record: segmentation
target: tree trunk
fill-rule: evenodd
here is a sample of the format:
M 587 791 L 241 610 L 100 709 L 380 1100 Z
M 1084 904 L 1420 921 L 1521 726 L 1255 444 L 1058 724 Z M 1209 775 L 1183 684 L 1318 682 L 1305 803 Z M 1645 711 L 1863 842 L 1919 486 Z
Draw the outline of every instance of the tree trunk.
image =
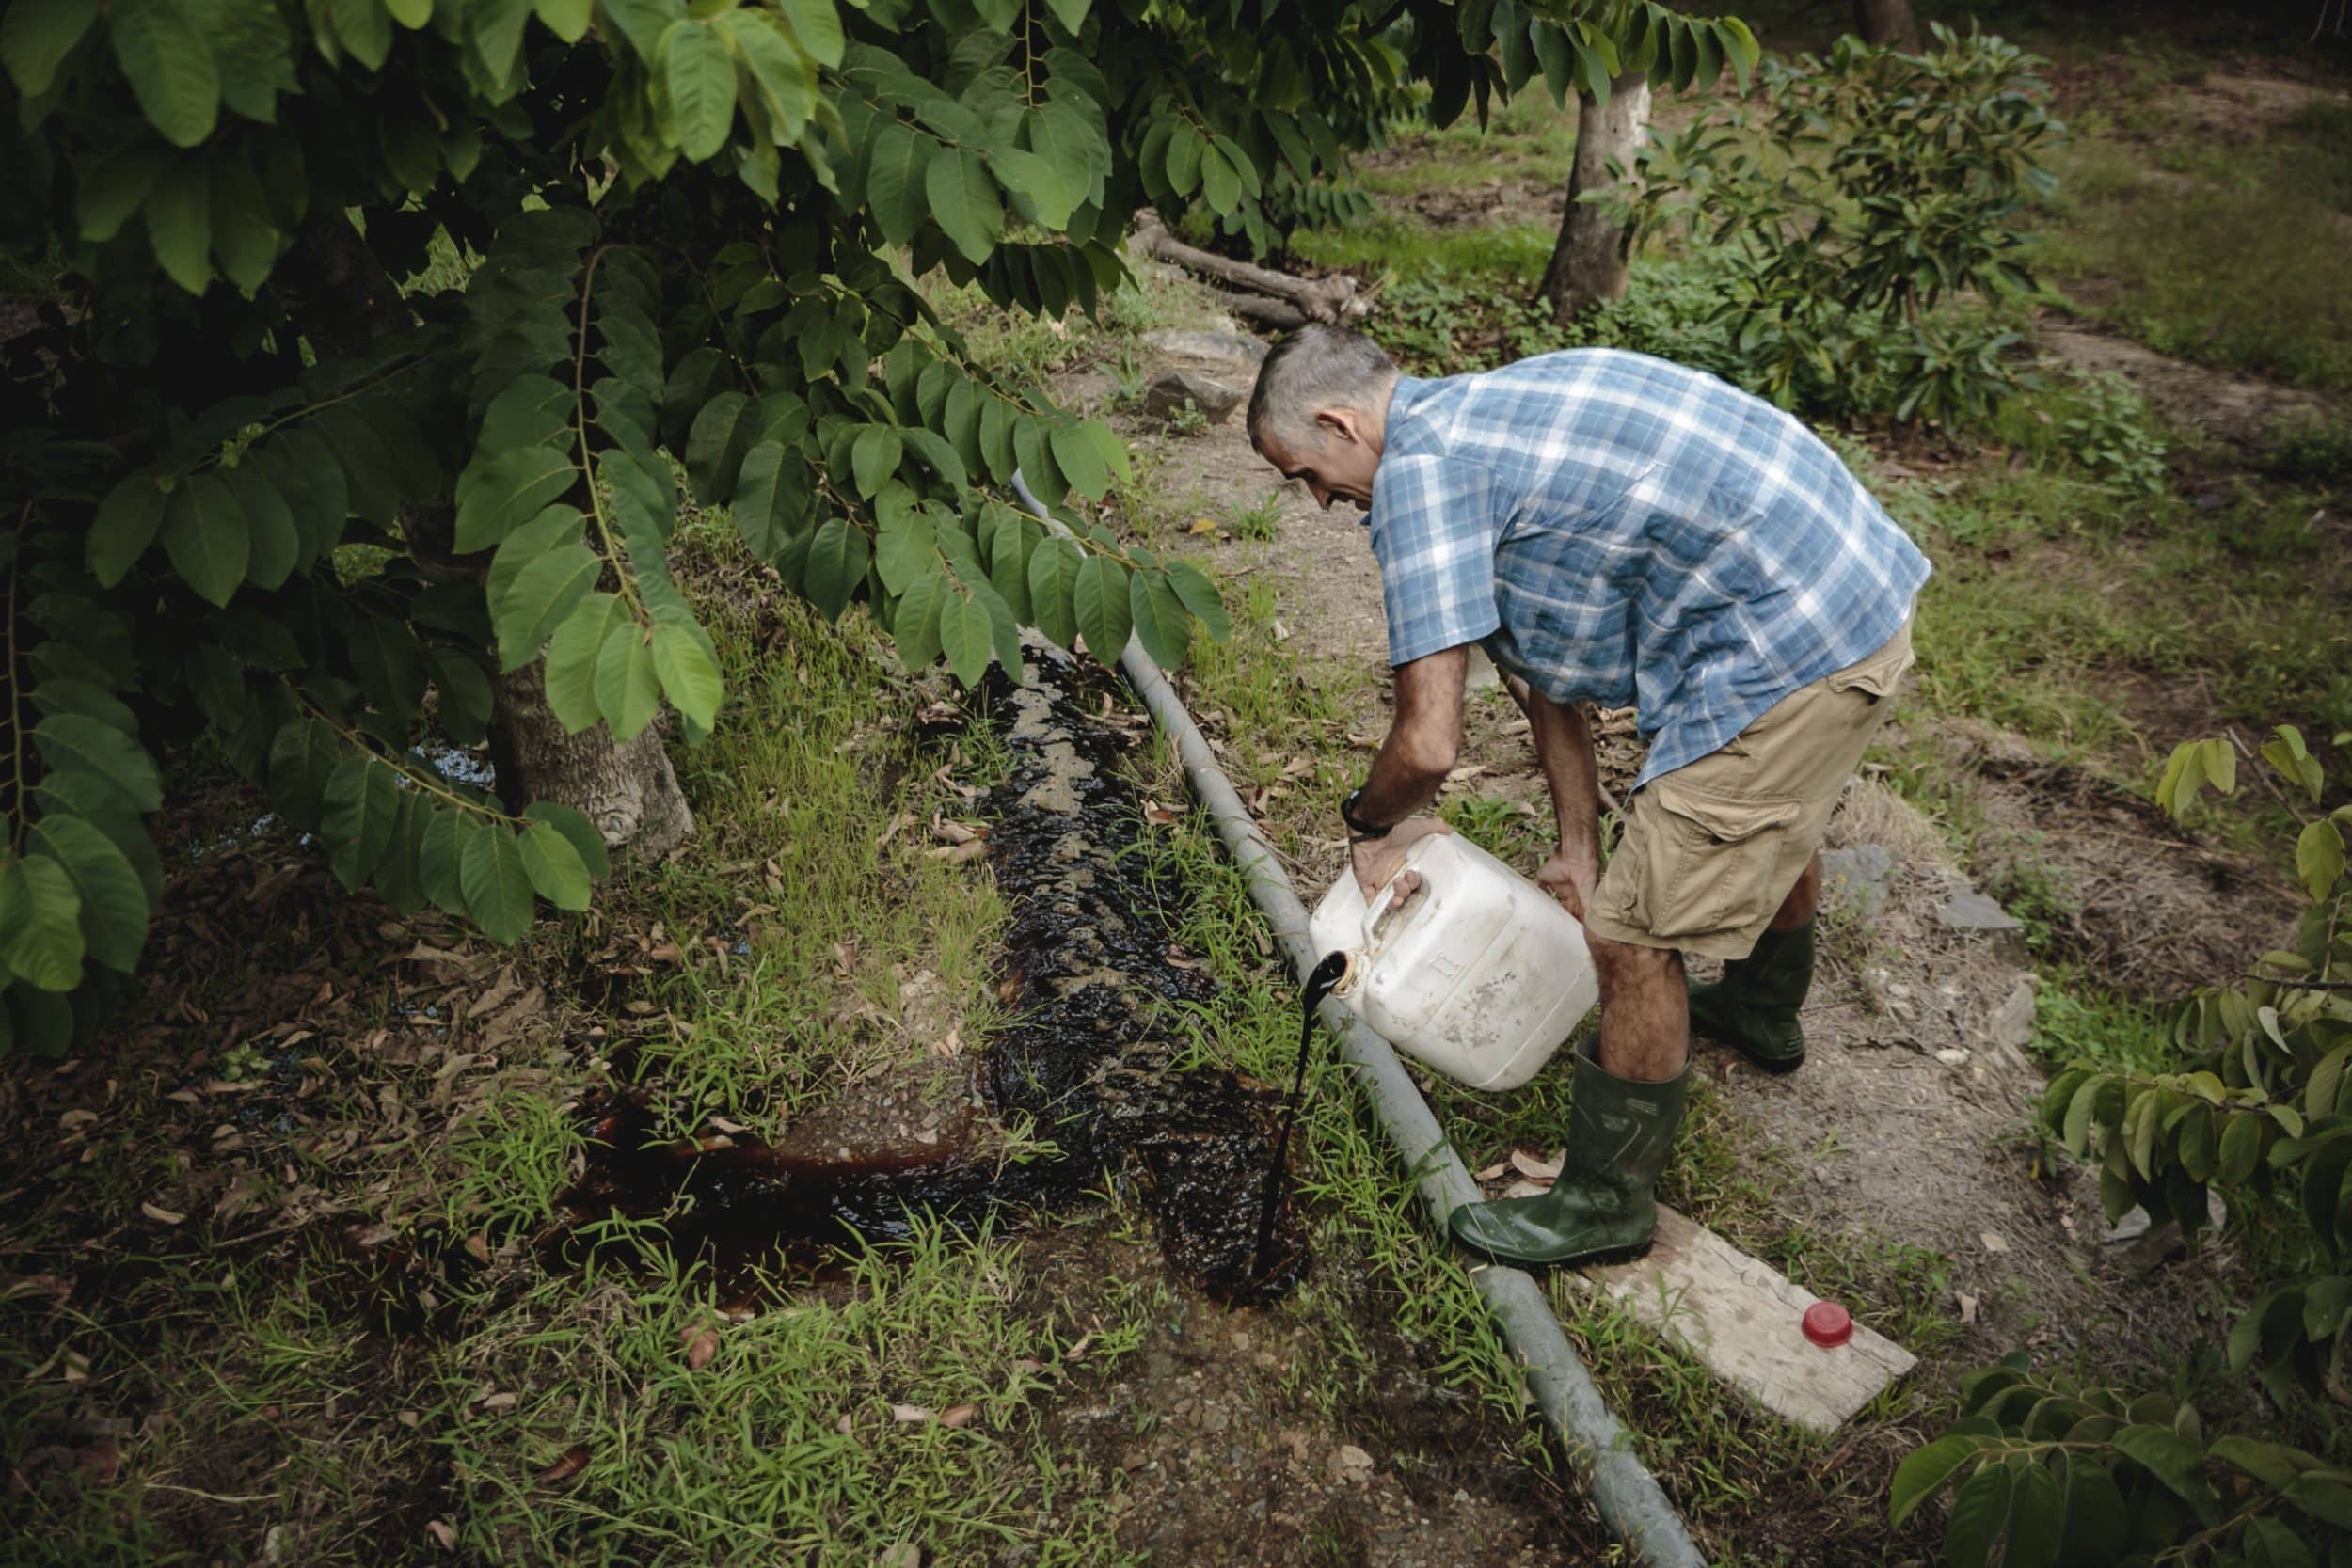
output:
M 1567 321 L 1595 302 L 1622 297 L 1627 288 L 1631 230 L 1614 223 L 1603 210 L 1579 198 L 1586 193 L 1602 189 L 1613 183 L 1607 166 L 1611 158 L 1629 166 L 1646 133 L 1651 97 L 1645 76 L 1617 77 L 1605 106 L 1581 93 L 1579 125 L 1565 210 L 1555 249 L 1539 289 L 1539 297 L 1549 301 L 1555 321 Z
M 591 818 L 609 844 L 658 859 L 692 833 L 694 823 L 660 740 L 661 724 L 651 725 L 628 745 L 618 745 L 602 722 L 576 736 L 566 734 L 546 704 L 541 665 L 535 661 L 525 669 L 494 678 L 490 747 L 499 793 L 513 810 L 540 798 L 574 806 Z M 414 325 L 414 314 L 354 226 L 339 212 L 316 213 L 273 283 L 296 300 L 313 339 L 333 353 L 357 356 L 373 337 Z M 453 505 L 446 500 L 404 509 L 403 529 L 421 569 L 431 577 L 481 578 L 487 564 L 453 557 Z
M 1921 38 L 1917 24 L 1908 0 L 1855 0 L 1855 29 L 1865 42 L 1915 53 L 1920 49 Z
M 499 793 L 513 810 L 532 800 L 548 800 L 572 806 L 589 817 L 609 846 L 655 860 L 691 836 L 695 825 L 661 740 L 664 722 L 657 721 L 626 744 L 616 743 L 603 722 L 577 734 L 568 734 L 546 703 L 542 663 L 535 661 L 494 679 L 495 719 L 490 742 Z

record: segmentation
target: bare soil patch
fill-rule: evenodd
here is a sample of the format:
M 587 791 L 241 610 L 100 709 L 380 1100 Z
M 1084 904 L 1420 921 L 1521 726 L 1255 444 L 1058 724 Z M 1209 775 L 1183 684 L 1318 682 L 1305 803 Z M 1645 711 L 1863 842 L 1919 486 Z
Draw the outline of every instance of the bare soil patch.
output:
M 2262 444 L 2282 418 L 2334 407 L 2336 402 L 2319 394 L 2169 357 L 2133 341 L 2046 311 L 2036 320 L 2036 343 L 2066 365 L 2088 372 L 2112 372 L 2130 380 L 2166 421 L 2184 428 L 2206 431 L 2244 447 Z

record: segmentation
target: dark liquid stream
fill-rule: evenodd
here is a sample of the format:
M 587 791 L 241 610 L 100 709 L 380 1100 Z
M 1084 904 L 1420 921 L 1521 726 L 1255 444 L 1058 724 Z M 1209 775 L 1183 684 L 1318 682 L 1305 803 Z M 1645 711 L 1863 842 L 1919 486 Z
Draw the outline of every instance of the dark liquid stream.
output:
M 1156 879 L 1141 848 L 1142 801 L 1119 772 L 1136 735 L 1105 716 L 1125 688 L 1094 666 L 1033 653 L 1037 679 L 1025 689 L 994 686 L 993 710 L 1013 760 L 1009 779 L 983 798 L 992 865 L 1009 913 L 998 993 L 1012 1009 L 977 1069 L 977 1092 L 999 1123 L 1025 1120 L 1060 1154 L 1014 1164 L 926 1148 L 844 1160 L 807 1156 L 745 1137 L 652 1141 L 659 1119 L 644 1094 L 610 1096 L 588 1106 L 589 1169 L 564 1202 L 574 1218 L 562 1250 L 593 1244 L 594 1220 L 610 1215 L 661 1218 L 672 1248 L 708 1259 L 723 1277 L 746 1270 L 822 1271 L 852 1238 L 898 1239 L 924 1211 L 968 1228 L 989 1214 L 1080 1203 L 1120 1174 L 1135 1178 L 1173 1271 L 1231 1304 L 1259 1303 L 1282 1295 L 1303 1277 L 1308 1260 L 1303 1226 L 1284 1198 L 1281 1171 L 1299 1085 L 1278 1134 L 1268 1115 L 1270 1091 L 1226 1069 L 1179 1069 L 1169 1013 L 1215 995 L 1214 982 L 1173 949 L 1184 893 Z M 1310 991 L 1309 1018 L 1325 992 Z
M 1311 1053 L 1317 1009 L 1347 971 L 1346 955 L 1335 952 L 1323 958 L 1311 973 L 1302 994 L 1300 1037 L 1295 1060 L 1293 1081 L 1285 1104 L 1275 1149 L 1264 1178 L 1260 1220 L 1252 1265 L 1252 1275 L 1263 1275 L 1267 1249 L 1271 1243 L 1287 1168 L 1287 1151 L 1303 1090 L 1304 1076 Z

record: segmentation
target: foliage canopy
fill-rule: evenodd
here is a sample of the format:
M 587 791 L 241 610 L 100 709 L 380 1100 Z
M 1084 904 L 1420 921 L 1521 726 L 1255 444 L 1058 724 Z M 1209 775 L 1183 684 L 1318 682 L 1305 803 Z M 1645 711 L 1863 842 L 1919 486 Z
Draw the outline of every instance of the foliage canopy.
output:
M 0 212 L 9 262 L 40 303 L 0 343 L 7 409 L 0 583 L 8 770 L 0 783 L 1 1037 L 56 1051 L 91 1024 L 102 990 L 84 981 L 134 967 L 162 878 L 147 832 L 175 752 L 199 740 L 267 788 L 277 811 L 319 839 L 337 876 L 409 910 L 431 902 L 512 939 L 541 899 L 579 909 L 606 863 L 598 824 L 508 776 L 496 795 L 433 763 L 432 738 L 467 746 L 537 716 L 627 741 L 674 708 L 690 743 L 717 722 L 725 698 L 710 642 L 666 565 L 682 505 L 725 505 L 747 545 L 830 616 L 864 601 L 914 666 L 943 657 L 963 681 L 1016 657 L 1022 623 L 1113 657 L 1135 631 L 1166 662 L 1223 620 L 1210 581 L 1077 515 L 1062 538 L 993 494 L 1017 468 L 1050 503 L 1100 499 L 1128 467 L 1116 437 L 981 370 L 909 281 L 936 269 L 1009 309 L 1091 309 L 1124 276 L 1120 242 L 1139 206 L 1205 207 L 1230 233 L 1263 245 L 1287 193 L 1330 183 L 1389 95 L 1425 82 L 1442 119 L 1543 75 L 1558 92 L 1635 65 L 1686 82 L 1755 56 L 1743 27 L 1678 17 L 1643 0 L 1265 1 L 1198 8 L 1136 0 L 15 0 L 0 19 Z

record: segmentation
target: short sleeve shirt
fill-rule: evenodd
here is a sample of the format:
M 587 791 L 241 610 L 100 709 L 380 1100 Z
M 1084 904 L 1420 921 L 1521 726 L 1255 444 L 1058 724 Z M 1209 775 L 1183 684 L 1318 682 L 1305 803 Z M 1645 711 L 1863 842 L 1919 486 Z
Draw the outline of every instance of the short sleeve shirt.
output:
M 1625 351 L 1581 348 L 1531 358 L 1494 372 L 1429 381 L 1400 377 L 1391 404 L 1367 522 L 1381 572 L 1393 665 L 1474 641 L 1551 700 L 1633 707 L 1650 752 L 1637 785 L 1718 749 L 1785 696 L 1876 651 L 1903 626 L 1931 566 L 1918 549 L 1823 441 L 1786 411 L 1705 373 Z

